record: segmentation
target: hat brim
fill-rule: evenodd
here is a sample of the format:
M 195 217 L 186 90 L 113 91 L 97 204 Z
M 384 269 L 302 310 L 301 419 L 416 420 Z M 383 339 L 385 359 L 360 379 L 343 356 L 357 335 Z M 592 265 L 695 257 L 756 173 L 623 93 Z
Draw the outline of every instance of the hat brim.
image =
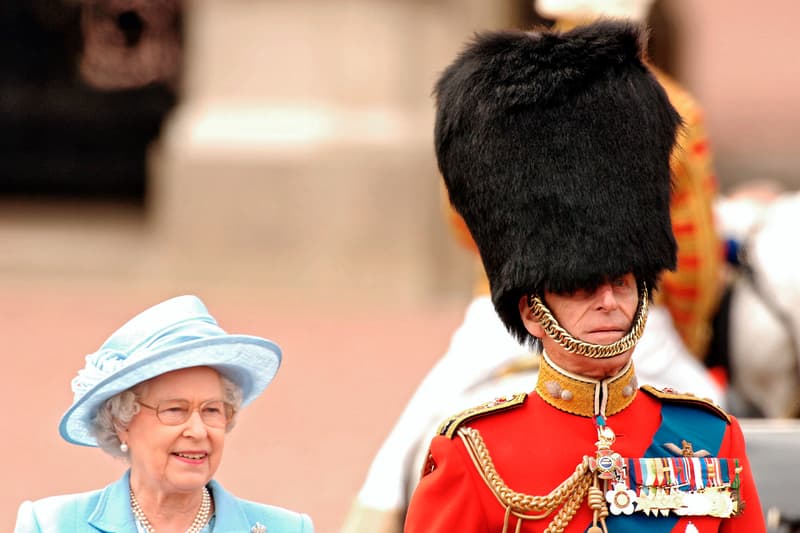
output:
M 171 371 L 192 367 L 207 366 L 215 369 L 240 387 L 243 395 L 242 406 L 246 406 L 261 394 L 274 377 L 281 363 L 281 350 L 277 345 L 265 339 L 243 335 L 228 335 L 220 337 L 191 341 L 152 354 L 112 374 L 88 391 L 66 411 L 59 424 L 59 432 L 66 441 L 77 445 L 94 446 L 98 444 L 91 431 L 92 420 L 100 406 L 108 399 L 138 384 Z

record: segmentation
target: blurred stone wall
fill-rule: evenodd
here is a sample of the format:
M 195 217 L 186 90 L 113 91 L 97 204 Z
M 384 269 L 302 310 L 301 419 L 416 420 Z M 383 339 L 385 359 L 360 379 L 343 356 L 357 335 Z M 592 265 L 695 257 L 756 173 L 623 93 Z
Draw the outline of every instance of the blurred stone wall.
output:
M 320 0 L 190 0 L 185 3 L 183 72 L 177 91 L 178 99 L 147 155 L 148 179 L 144 208 L 110 204 L 24 202 L 0 198 L 0 240 L 10 252 L 0 254 L 0 274 L 15 276 L 55 276 L 187 287 L 204 282 L 287 294 L 289 298 L 338 298 L 417 303 L 468 297 L 474 267 L 471 256 L 454 243 L 444 222 L 440 182 L 432 148 L 433 104 L 430 91 L 439 73 L 474 31 L 518 25 L 526 0 L 350 0 L 331 2 Z M 800 5 L 790 0 L 766 0 L 757 7 L 717 0 L 673 0 L 661 4 L 673 23 L 676 73 L 704 106 L 722 189 L 749 179 L 772 179 L 796 188 L 800 163 L 800 65 L 791 58 L 799 40 L 790 24 L 800 12 Z
M 704 107 L 710 136 L 716 155 L 716 167 L 723 190 L 753 179 L 771 180 L 793 189 L 800 187 L 800 93 L 800 63 L 793 58 L 800 47 L 800 38 L 796 26 L 800 10 L 800 4 L 792 0 L 765 0 L 761 2 L 727 2 L 723 0 L 670 0 L 670 8 L 674 16 L 678 52 L 678 76 L 695 95 Z
M 177 278 L 222 276 L 306 294 L 344 293 L 350 298 L 384 298 L 416 302 L 469 292 L 472 264 L 466 252 L 457 249 L 444 224 L 443 204 L 432 144 L 433 107 L 430 93 L 436 77 L 472 30 L 508 25 L 508 11 L 488 2 L 356 0 L 334 3 L 315 0 L 283 1 L 197 0 L 187 12 L 187 57 L 180 103 L 152 156 L 150 208 L 157 241 L 153 266 Z

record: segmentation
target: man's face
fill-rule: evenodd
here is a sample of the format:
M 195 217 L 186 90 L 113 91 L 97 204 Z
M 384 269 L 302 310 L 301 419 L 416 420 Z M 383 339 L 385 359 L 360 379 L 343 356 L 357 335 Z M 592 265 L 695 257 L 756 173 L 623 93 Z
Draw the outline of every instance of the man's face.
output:
M 581 290 L 567 294 L 559 294 L 545 291 L 544 301 L 561 326 L 576 338 L 589 343 L 604 345 L 610 344 L 620 339 L 630 330 L 638 305 L 638 290 L 636 280 L 632 273 L 607 281 L 593 290 Z M 521 301 L 521 309 L 524 323 L 531 334 L 542 339 L 543 348 L 554 362 L 566 370 L 587 377 L 599 379 L 616 374 L 629 360 L 632 354 L 632 350 L 607 359 L 593 359 L 566 351 L 545 333 L 538 321 L 532 317 L 527 305 L 523 308 Z

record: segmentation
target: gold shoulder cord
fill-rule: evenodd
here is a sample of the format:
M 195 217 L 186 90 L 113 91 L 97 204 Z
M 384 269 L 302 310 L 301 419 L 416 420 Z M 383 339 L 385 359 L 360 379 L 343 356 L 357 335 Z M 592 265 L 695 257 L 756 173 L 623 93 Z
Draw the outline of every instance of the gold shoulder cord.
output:
M 597 484 L 597 478 L 591 469 L 589 456 L 584 456 L 582 461 L 576 467 L 574 472 L 546 496 L 534 496 L 516 492 L 509 488 L 497 472 L 484 441 L 477 430 L 467 427 L 461 427 L 458 433 L 479 473 L 500 503 L 506 510 L 502 533 L 508 533 L 510 516 L 518 517 L 515 532 L 519 533 L 523 520 L 539 520 L 549 516 L 557 507 L 562 506 L 543 533 L 562 533 L 576 513 L 588 492 L 589 505 L 595 512 L 594 526 L 588 531 L 606 531 L 604 519 L 608 514 L 603 495 Z M 602 529 L 596 526 L 598 518 L 601 522 Z
M 527 398 L 527 393 L 518 393 L 493 399 L 478 406 L 467 409 L 456 415 L 444 421 L 437 430 L 437 435 L 444 435 L 449 439 L 454 437 L 459 427 L 463 424 L 476 418 L 517 407 L 523 404 Z
M 660 389 L 647 384 L 640 388 L 647 393 L 661 400 L 668 402 L 689 403 L 706 409 L 710 411 L 723 419 L 729 424 L 731 421 L 731 416 L 711 400 L 707 398 L 698 397 L 688 393 L 682 393 L 668 389 Z

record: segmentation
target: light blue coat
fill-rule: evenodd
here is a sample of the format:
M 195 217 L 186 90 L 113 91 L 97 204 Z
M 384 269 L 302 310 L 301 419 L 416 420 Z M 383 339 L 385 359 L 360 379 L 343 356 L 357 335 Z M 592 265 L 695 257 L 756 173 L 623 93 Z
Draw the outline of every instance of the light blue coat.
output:
M 68 533 L 137 533 L 137 526 L 130 506 L 129 491 L 129 470 L 120 480 L 103 489 L 90 492 L 50 497 L 35 501 L 25 501 L 19 509 L 14 533 Z M 257 523 L 263 525 L 268 533 L 313 533 L 313 524 L 308 516 L 283 509 L 237 498 L 227 491 L 218 483 L 212 480 L 209 485 L 215 508 L 213 533 L 250 533 Z

